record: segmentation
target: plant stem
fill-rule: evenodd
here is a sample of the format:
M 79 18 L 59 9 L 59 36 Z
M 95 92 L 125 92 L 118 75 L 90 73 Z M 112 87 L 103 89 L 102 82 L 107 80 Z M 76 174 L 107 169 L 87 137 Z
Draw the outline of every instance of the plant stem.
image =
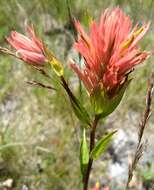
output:
M 128 190 L 129 188 L 129 183 L 131 182 L 133 175 L 134 170 L 135 170 L 138 163 L 143 153 L 144 143 L 142 143 L 142 140 L 143 136 L 146 126 L 146 125 L 151 114 L 152 98 L 154 86 L 154 75 L 153 73 L 149 81 L 149 85 L 146 99 L 146 103 L 145 110 L 142 117 L 140 122 L 139 125 L 139 127 L 138 142 L 137 146 L 132 162 L 129 167 L 127 183 L 126 184 L 125 190 Z
M 95 116 L 95 118 L 93 122 L 92 127 L 90 134 L 90 154 L 95 145 L 95 136 L 96 128 L 98 123 L 99 117 L 97 116 Z M 93 162 L 93 159 L 91 158 L 89 158 L 89 160 L 86 172 L 85 171 L 85 175 L 83 181 L 83 190 L 87 190 L 88 188 L 88 184 L 91 171 Z
M 73 101 L 77 106 L 77 102 L 76 99 L 74 95 L 70 89 L 64 77 L 62 75 L 60 78 L 63 86 L 67 93 L 71 101 Z

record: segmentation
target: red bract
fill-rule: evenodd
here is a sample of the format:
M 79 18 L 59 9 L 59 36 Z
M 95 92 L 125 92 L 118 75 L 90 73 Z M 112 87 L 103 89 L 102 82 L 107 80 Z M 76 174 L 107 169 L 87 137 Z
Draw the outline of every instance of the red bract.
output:
M 149 24 L 143 24 L 140 28 L 138 24 L 132 29 L 132 24 L 129 16 L 125 15 L 119 8 L 116 8 L 111 11 L 107 9 L 102 15 L 98 24 L 94 20 L 90 24 L 90 31 L 88 35 L 84 30 L 81 25 L 78 21 L 75 21 L 75 25 L 79 35 L 80 36 L 78 40 L 75 44 L 75 47 L 84 58 L 85 62 L 85 67 L 81 70 L 73 61 L 71 64 L 72 69 L 77 73 L 79 77 L 83 82 L 85 86 L 91 95 L 98 87 L 103 88 L 107 93 L 107 94 L 112 96 L 115 91 L 125 82 L 128 74 L 135 66 L 143 61 L 148 57 L 150 53 L 141 51 L 138 45 L 138 43 L 145 34 L 149 28 Z
M 27 31 L 30 37 L 29 38 L 15 31 L 12 31 L 9 37 L 7 37 L 7 40 L 11 46 L 17 50 L 17 53 L 22 60 L 30 64 L 37 66 L 42 66 L 45 62 L 46 61 L 45 54 L 44 46 L 42 42 L 36 35 L 32 27 L 29 26 L 27 29 Z
M 100 190 L 100 186 L 98 182 L 97 182 L 93 188 L 90 190 Z

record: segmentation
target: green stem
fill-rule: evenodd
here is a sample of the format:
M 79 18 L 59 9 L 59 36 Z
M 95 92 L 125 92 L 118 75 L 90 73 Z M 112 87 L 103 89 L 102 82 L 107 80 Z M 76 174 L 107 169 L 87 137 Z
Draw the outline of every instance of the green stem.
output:
M 99 119 L 96 115 L 93 123 L 92 126 L 92 128 L 90 134 L 90 154 L 95 145 L 95 137 L 96 129 L 98 122 Z M 89 158 L 89 160 L 87 168 L 83 181 L 83 190 L 87 190 L 88 188 L 88 184 L 91 171 L 93 162 L 93 159 L 91 158 Z

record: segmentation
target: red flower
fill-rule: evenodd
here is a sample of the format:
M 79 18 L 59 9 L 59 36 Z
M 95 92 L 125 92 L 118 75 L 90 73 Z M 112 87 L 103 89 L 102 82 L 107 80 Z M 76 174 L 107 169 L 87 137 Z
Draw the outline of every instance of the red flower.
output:
M 100 190 L 100 186 L 98 181 L 92 189 L 93 190 Z
M 85 66 L 82 70 L 76 64 L 72 62 L 71 65 L 72 69 L 77 73 L 79 77 L 83 82 L 85 86 L 91 95 L 98 87 L 104 89 L 108 95 L 113 95 L 117 90 L 126 80 L 128 73 L 133 69 L 135 65 L 139 64 L 143 61 L 149 56 L 150 52 L 144 52 L 139 49 L 138 43 L 145 34 L 149 28 L 149 24 L 143 24 L 140 28 L 138 24 L 132 29 L 132 24 L 129 16 L 125 15 L 119 8 L 116 8 L 111 11 L 107 9 L 102 15 L 98 24 L 93 20 L 90 25 L 90 31 L 88 35 L 84 30 L 81 25 L 78 21 L 75 21 L 75 25 L 80 37 L 78 41 L 75 43 L 75 47 L 84 58 L 85 62 Z
M 36 35 L 32 27 L 29 26 L 27 29 L 28 33 L 30 37 L 29 38 L 15 31 L 12 31 L 9 37 L 7 37 L 7 41 L 9 42 L 12 47 L 16 49 L 18 54 L 22 60 L 30 64 L 38 66 L 42 66 L 45 62 L 46 61 L 45 54 L 44 46 L 42 42 Z

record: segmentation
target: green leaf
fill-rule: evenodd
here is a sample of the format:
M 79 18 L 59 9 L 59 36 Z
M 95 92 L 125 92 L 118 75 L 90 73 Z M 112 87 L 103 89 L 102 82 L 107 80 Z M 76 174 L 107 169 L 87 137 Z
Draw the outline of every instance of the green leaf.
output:
M 86 133 L 85 129 L 83 129 L 83 133 L 82 138 L 80 150 L 80 164 L 82 176 L 84 176 L 85 171 L 87 168 L 87 167 L 89 160 L 89 151 L 86 138 Z
M 88 127 L 89 127 L 91 123 L 89 115 L 87 111 L 81 103 L 72 92 L 69 87 L 63 76 L 59 77 L 61 78 L 62 83 L 61 83 L 67 93 L 67 94 L 69 97 L 73 110 L 78 119 L 83 123 L 81 124 L 85 124 L 83 126 L 87 128 Z
M 71 100 L 70 98 L 72 106 L 75 114 L 80 121 L 84 124 L 87 124 L 85 125 L 83 126 L 87 128 L 88 126 L 89 128 L 91 121 L 90 123 L 90 118 L 88 112 L 87 111 L 80 102 L 80 101 L 75 98 L 75 100 Z
M 90 156 L 94 159 L 98 159 L 103 152 L 105 151 L 112 139 L 112 136 L 118 131 L 114 131 L 112 132 L 111 132 L 104 137 L 103 137 L 98 141 L 96 145 L 93 149 Z
M 124 94 L 125 91 L 131 80 L 127 80 L 129 81 L 126 81 L 118 92 L 111 98 L 109 98 L 103 89 L 98 89 L 92 94 L 91 98 L 91 102 L 93 106 L 95 114 L 100 115 L 101 118 L 103 118 L 112 113 L 120 103 Z

